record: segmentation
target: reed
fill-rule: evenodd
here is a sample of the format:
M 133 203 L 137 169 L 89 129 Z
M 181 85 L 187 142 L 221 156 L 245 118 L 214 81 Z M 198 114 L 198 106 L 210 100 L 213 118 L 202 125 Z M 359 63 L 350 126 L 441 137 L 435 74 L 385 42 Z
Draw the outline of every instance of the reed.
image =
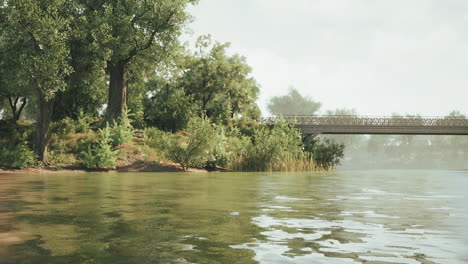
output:
M 260 159 L 253 158 L 248 155 L 239 155 L 231 156 L 229 163 L 229 169 L 233 171 L 238 171 L 242 172 L 255 171 L 282 172 L 297 172 L 324 171 L 324 169 L 319 167 L 308 153 L 304 153 L 298 156 L 297 155 L 285 154 L 280 158 L 266 163 Z

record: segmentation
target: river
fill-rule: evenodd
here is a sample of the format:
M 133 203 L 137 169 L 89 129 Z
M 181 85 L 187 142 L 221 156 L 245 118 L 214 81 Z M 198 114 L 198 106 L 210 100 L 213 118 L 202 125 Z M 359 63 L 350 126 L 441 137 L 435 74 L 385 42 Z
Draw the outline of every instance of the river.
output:
M 169 173 L 40 174 L 0 174 L 0 263 L 262 263 L 425 263 L 455 264 L 468 262 L 468 172 L 388 170 L 377 171 L 339 171 L 328 173 Z

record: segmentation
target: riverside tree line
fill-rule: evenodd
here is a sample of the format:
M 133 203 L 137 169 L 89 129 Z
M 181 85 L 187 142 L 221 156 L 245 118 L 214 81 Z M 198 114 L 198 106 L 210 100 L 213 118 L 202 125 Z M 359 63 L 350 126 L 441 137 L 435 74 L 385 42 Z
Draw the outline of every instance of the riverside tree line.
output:
M 191 50 L 178 40 L 191 18 L 185 9 L 197 1 L 191 0 L 0 0 L 0 158 L 0 165 L 14 167 L 83 165 L 90 168 L 113 168 L 136 159 L 141 162 L 156 162 L 170 160 L 181 164 L 184 169 L 188 167 L 229 168 L 236 170 L 305 170 L 328 169 L 338 164 L 343 155 L 343 145 L 328 141 L 311 140 L 304 144 L 301 135 L 293 125 L 281 121 L 276 124 L 264 124 L 260 122 L 261 113 L 256 103 L 260 87 L 251 76 L 251 69 L 242 56 L 227 54 L 229 44 L 214 41 L 208 36 L 201 36 Z M 271 110 L 284 102 L 280 98 L 272 98 Z M 27 120 L 34 120 L 33 125 L 28 125 Z

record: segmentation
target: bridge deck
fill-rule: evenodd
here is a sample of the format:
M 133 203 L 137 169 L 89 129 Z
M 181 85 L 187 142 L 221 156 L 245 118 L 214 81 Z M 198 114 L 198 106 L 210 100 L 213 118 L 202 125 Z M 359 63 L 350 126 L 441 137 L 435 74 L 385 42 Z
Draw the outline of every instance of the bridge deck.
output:
M 445 118 L 433 117 L 429 118 L 415 117 L 370 117 L 348 116 L 300 116 L 296 117 L 282 117 L 282 119 L 295 123 L 303 134 L 383 134 L 406 135 L 468 135 L 468 119 L 460 118 Z M 281 118 L 276 117 L 265 119 L 267 123 Z

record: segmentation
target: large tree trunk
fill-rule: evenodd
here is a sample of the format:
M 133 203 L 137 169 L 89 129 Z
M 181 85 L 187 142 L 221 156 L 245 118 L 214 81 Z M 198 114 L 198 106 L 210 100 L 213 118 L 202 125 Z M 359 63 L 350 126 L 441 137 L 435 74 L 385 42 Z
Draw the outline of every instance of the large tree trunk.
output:
M 105 122 L 110 124 L 108 125 L 112 125 L 113 121 L 121 117 L 123 112 L 127 110 L 127 76 L 125 67 L 127 63 L 121 62 L 114 64 L 109 67 L 110 74 L 109 93 L 108 103 Z
M 40 161 L 47 165 L 48 163 L 48 157 L 47 152 L 49 137 L 49 128 L 50 126 L 53 107 L 53 103 L 52 100 L 46 100 L 43 93 L 40 91 L 38 91 L 38 110 L 36 123 L 35 144 L 35 152 L 38 156 Z

